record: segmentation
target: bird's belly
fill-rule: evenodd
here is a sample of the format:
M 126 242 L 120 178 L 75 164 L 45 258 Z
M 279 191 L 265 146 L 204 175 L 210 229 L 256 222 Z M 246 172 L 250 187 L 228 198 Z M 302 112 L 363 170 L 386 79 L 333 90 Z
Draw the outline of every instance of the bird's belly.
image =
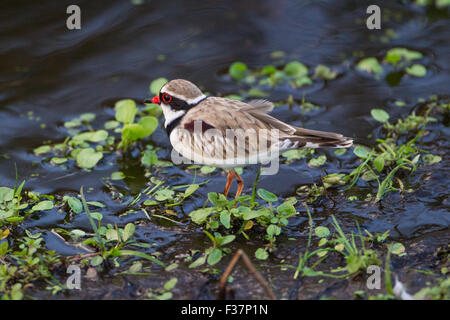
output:
M 185 130 L 178 130 L 174 129 L 169 137 L 174 150 L 172 153 L 172 161 L 177 164 L 181 162 L 185 164 L 186 158 L 190 164 L 194 163 L 224 168 L 231 168 L 240 167 L 251 164 L 261 163 L 266 164 L 274 159 L 278 159 L 280 153 L 279 151 L 278 144 L 268 143 L 264 146 L 260 144 L 253 145 L 248 143 L 241 144 L 225 139 L 222 135 L 217 135 L 212 138 L 204 135 Z M 185 159 L 176 161 L 173 158 L 178 156 L 173 153 L 174 151 L 184 157 Z

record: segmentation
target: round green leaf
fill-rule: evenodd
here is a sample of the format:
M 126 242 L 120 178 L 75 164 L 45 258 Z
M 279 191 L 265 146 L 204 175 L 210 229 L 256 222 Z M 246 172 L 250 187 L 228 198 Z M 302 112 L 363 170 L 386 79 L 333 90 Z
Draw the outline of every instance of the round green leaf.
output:
M 246 72 L 248 68 L 247 67 L 244 63 L 240 62 L 234 62 L 229 68 L 229 73 L 231 77 L 235 80 L 242 80 L 245 76 Z
M 360 158 L 366 159 L 369 154 L 369 150 L 365 147 L 361 146 L 356 146 L 353 151 L 356 156 Z
M 133 100 L 129 99 L 126 99 L 116 102 L 115 107 L 116 114 L 115 115 L 117 121 L 127 124 L 133 122 L 137 111 L 136 103 Z
M 389 119 L 390 117 L 388 113 L 382 109 L 372 109 L 371 112 L 372 117 L 376 120 L 382 123 L 386 123 Z
M 73 212 L 77 214 L 82 212 L 83 208 L 82 204 L 80 200 L 74 197 L 69 197 L 67 201 L 69 206 L 72 210 Z
M 319 238 L 324 238 L 330 235 L 330 231 L 327 227 L 321 226 L 319 226 L 315 228 L 315 232 L 316 236 L 321 237 Z
M 103 262 L 103 258 L 101 256 L 97 255 L 98 256 L 93 257 L 90 262 L 93 267 L 98 266 Z
M 255 252 L 255 257 L 260 260 L 265 260 L 267 259 L 269 255 L 267 251 L 266 250 L 262 248 L 258 248 Z
M 367 58 L 363 59 L 358 63 L 357 67 L 359 70 L 375 74 L 379 74 L 383 72 L 383 68 L 376 58 L 372 57 Z
M 144 129 L 142 133 L 144 135 L 140 137 L 140 139 L 144 138 L 152 134 L 156 129 L 158 125 L 158 121 L 156 117 L 151 116 L 147 116 L 141 118 L 138 123 Z
M 76 162 L 79 167 L 84 168 L 92 168 L 103 158 L 103 154 L 101 152 L 97 152 L 92 148 L 83 148 L 76 156 Z
M 285 73 L 290 76 L 301 77 L 306 76 L 308 73 L 308 68 L 303 64 L 297 61 L 293 61 L 285 65 L 284 70 Z
M 150 85 L 150 92 L 155 95 L 159 95 L 161 88 L 169 81 L 165 78 L 158 78 L 154 80 L 153 80 Z

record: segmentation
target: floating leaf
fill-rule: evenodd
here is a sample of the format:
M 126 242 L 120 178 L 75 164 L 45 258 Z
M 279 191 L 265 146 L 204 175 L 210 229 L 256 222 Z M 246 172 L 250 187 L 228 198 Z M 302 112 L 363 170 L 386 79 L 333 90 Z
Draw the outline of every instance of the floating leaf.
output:
M 365 159 L 368 157 L 370 150 L 367 148 L 359 145 L 354 148 L 353 152 L 357 157 Z
M 45 146 L 41 146 L 35 149 L 34 150 L 35 155 L 39 155 L 51 152 L 51 147 L 47 145 L 43 145 Z
M 265 98 L 269 96 L 269 94 L 257 88 L 251 88 L 247 93 L 249 97 L 260 98 Z
M 419 64 L 413 64 L 413 65 L 405 69 L 407 73 L 413 76 L 418 77 L 423 77 L 426 75 L 427 71 L 425 67 L 423 65 Z
M 214 167 L 205 165 L 201 167 L 200 170 L 202 174 L 208 174 L 214 172 L 216 169 L 216 167 Z
M 46 201 L 42 201 L 32 207 L 32 211 L 40 211 L 51 210 L 53 207 L 54 206 L 52 201 L 48 200 L 44 200 Z
M 108 132 L 104 130 L 99 130 L 95 132 L 94 132 L 90 138 L 91 139 L 87 139 L 91 142 L 100 142 L 106 140 L 108 136 Z
M 330 235 L 330 231 L 327 227 L 321 226 L 319 226 L 315 228 L 315 232 L 316 236 L 321 237 L 319 238 L 324 238 L 329 236 Z
M 155 195 L 155 199 L 158 201 L 164 201 L 172 199 L 175 193 L 174 191 L 168 188 L 164 188 L 157 191 L 156 191 Z
M 336 78 L 337 74 L 335 71 L 330 71 L 332 70 L 328 67 L 324 65 L 319 64 L 315 69 L 313 77 L 316 78 L 327 80 L 331 80 Z
M 247 67 L 244 63 L 240 62 L 234 62 L 229 68 L 229 73 L 231 77 L 235 80 L 241 80 L 244 78 L 248 68 Z
M 107 121 L 104 125 L 105 129 L 110 130 L 118 127 L 120 123 L 118 121 L 112 120 L 111 121 Z
M 422 58 L 422 54 L 419 52 L 411 50 L 409 50 L 405 48 L 393 48 L 388 51 L 384 59 L 386 61 L 390 63 L 395 65 L 396 63 L 402 59 L 409 61 L 418 59 Z
M 125 178 L 126 177 L 124 173 L 120 171 L 116 171 L 111 174 L 111 180 L 121 180 Z
M 285 73 L 290 76 L 300 77 L 305 76 L 308 74 L 308 68 L 303 64 L 297 61 L 293 61 L 285 65 L 284 70 Z
M 137 109 L 135 101 L 130 99 L 125 99 L 117 102 L 116 101 L 115 108 L 115 114 L 116 120 L 125 124 L 131 123 L 134 122 L 134 119 L 137 112 Z
M 318 167 L 324 165 L 327 159 L 328 158 L 324 155 L 320 155 L 319 157 L 310 159 L 308 162 L 308 165 L 312 167 Z
M 143 132 L 143 136 L 140 138 L 144 138 L 152 134 L 156 129 L 158 125 L 158 119 L 152 116 L 145 116 L 147 117 L 142 117 L 138 122 L 138 124 L 142 126 L 145 130 Z
M 76 156 L 76 162 L 79 167 L 83 168 L 87 168 L 87 169 L 95 167 L 96 164 L 103 158 L 103 154 L 100 152 L 95 151 L 93 148 L 83 148 Z
M 383 72 L 383 68 L 380 64 L 377 59 L 373 57 L 369 57 L 362 60 L 358 63 L 357 68 L 362 71 L 363 71 L 377 75 L 382 73 Z
M 392 245 L 391 251 L 393 254 L 401 256 L 406 254 L 405 251 L 406 250 L 403 244 L 398 242 L 397 242 Z
M 75 237 L 82 237 L 86 236 L 86 232 L 82 230 L 78 229 L 74 229 L 70 231 L 71 232 L 69 233 Z
M 55 157 L 51 158 L 51 160 L 52 163 L 57 165 L 62 164 L 67 162 L 68 160 L 67 158 Z
M 388 113 L 382 109 L 372 109 L 371 112 L 372 117 L 376 120 L 382 123 L 387 123 L 390 117 Z
M 422 157 L 424 163 L 428 165 L 432 165 L 438 163 L 442 161 L 442 157 L 438 156 L 439 155 L 427 154 Z
M 81 121 L 90 122 L 94 120 L 95 120 L 96 116 L 94 113 L 85 113 L 81 115 L 80 118 Z
M 338 149 L 334 150 L 334 154 L 339 156 L 345 154 L 347 150 L 348 149 L 341 148 L 343 149 Z
M 169 81 L 165 78 L 157 78 L 151 82 L 150 87 L 149 89 L 151 93 L 155 95 L 159 95 L 161 88 Z
M 282 153 L 282 156 L 287 158 L 287 161 L 289 161 L 297 159 L 301 159 L 306 158 L 307 155 L 314 153 L 314 149 L 310 148 L 301 148 L 299 149 L 289 150 Z
M 266 250 L 262 248 L 258 248 L 255 252 L 255 257 L 260 260 L 265 260 L 267 259 L 269 255 L 267 251 Z
M 82 212 L 83 209 L 82 204 L 80 200 L 74 197 L 68 197 L 67 200 L 67 202 L 69 206 L 72 210 L 73 212 L 77 214 Z

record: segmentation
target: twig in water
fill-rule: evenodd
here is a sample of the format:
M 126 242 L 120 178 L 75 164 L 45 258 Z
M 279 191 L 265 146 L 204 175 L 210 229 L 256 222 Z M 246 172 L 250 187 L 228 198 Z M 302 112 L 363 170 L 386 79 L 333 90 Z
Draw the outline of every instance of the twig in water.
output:
M 256 269 L 251 261 L 247 255 L 243 250 L 239 249 L 233 257 L 224 272 L 220 279 L 217 297 L 218 300 L 223 300 L 226 296 L 226 287 L 227 281 L 234 267 L 241 257 L 247 267 L 253 275 L 258 281 L 264 289 L 268 297 L 272 300 L 276 300 L 276 297 L 266 280 L 262 276 Z

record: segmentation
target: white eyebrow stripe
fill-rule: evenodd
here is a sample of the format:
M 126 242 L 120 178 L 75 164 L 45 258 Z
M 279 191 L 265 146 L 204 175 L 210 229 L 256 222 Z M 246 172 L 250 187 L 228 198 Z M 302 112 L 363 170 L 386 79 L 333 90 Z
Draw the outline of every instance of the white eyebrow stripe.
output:
M 161 92 L 166 93 L 176 98 L 181 100 L 186 101 L 187 104 L 195 104 L 199 102 L 201 100 L 205 98 L 207 97 L 203 94 L 197 97 L 192 99 L 188 99 L 184 97 L 182 97 L 173 92 L 169 90 L 163 90 L 164 88 L 164 86 L 161 90 Z

